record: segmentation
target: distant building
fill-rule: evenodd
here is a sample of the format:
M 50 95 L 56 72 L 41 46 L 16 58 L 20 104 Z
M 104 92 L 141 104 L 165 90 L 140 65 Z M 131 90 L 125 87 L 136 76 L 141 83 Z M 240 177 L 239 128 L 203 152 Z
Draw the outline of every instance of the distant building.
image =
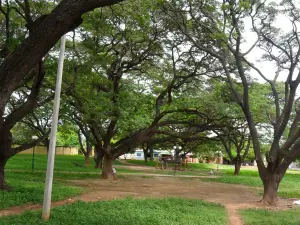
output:
M 78 155 L 79 153 L 79 149 L 78 147 L 66 146 L 56 146 L 55 151 L 55 155 Z M 33 150 L 35 154 L 40 154 L 47 155 L 47 147 L 45 146 L 35 146 L 33 147 L 28 149 L 17 154 L 33 154 Z
M 298 169 L 299 167 L 298 168 L 298 163 L 296 162 L 294 162 L 289 165 L 289 169 Z
M 121 157 L 120 155 L 120 159 L 129 159 L 140 160 L 144 160 L 144 153 L 142 149 L 136 149 L 134 153 L 130 153 L 122 155 Z M 175 155 L 171 152 L 173 151 L 163 150 L 153 150 L 153 158 L 156 159 L 159 155 L 164 154 L 171 154 Z
M 140 160 L 144 160 L 144 154 L 143 150 L 137 149 L 139 150 L 136 150 L 133 154 L 132 160 L 133 159 Z
M 186 161 L 187 159 L 188 163 L 199 163 L 199 161 L 198 157 L 193 157 L 195 156 L 191 153 L 188 153 L 186 156 Z
M 120 159 L 129 159 L 140 160 L 144 160 L 144 153 L 142 149 L 136 149 L 134 153 L 130 153 L 120 156 Z M 174 156 L 175 154 L 174 150 L 153 150 L 153 158 L 154 160 L 161 155 L 170 155 Z M 193 157 L 193 155 L 192 153 L 188 153 L 186 157 L 189 163 L 199 163 L 199 162 L 198 158 Z

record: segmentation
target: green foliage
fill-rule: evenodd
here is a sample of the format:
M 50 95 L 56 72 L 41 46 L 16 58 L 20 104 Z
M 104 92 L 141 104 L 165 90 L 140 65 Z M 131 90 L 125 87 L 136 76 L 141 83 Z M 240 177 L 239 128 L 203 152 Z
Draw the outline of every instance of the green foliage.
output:
M 241 214 L 244 221 L 245 221 L 245 225 L 258 225 L 256 224 L 263 225 L 295 225 L 299 224 L 300 218 L 300 208 L 295 208 L 297 209 L 293 209 L 281 211 L 273 211 L 258 209 L 249 209 L 243 210 L 239 213 Z
M 249 152 L 248 153 L 246 158 L 245 156 L 245 160 L 255 160 L 255 155 L 254 150 L 251 146 L 249 149 Z
M 153 104 L 155 99 L 153 95 L 146 91 L 148 84 L 144 82 L 147 75 L 156 70 L 152 65 L 158 63 L 158 56 L 162 51 L 161 43 L 157 39 L 156 35 L 160 33 L 152 24 L 152 20 L 151 16 L 153 5 L 152 1 L 129 1 L 125 7 L 118 5 L 108 8 L 98 9 L 85 15 L 83 23 L 77 34 L 81 41 L 74 44 L 80 57 L 76 53 L 74 56 L 74 49 L 68 49 L 72 55 L 66 62 L 66 79 L 65 86 L 76 81 L 76 86 L 71 95 L 66 98 L 66 103 L 71 102 L 70 106 L 72 113 L 81 115 L 81 122 L 90 126 L 98 127 L 103 137 L 103 133 L 106 133 L 109 125 L 113 120 L 116 125 L 112 126 L 114 131 L 108 138 L 113 146 L 112 139 L 119 140 L 142 128 L 149 126 L 153 115 Z M 75 67 L 77 72 L 74 76 Z M 69 47 L 73 48 L 70 42 Z M 152 79 L 147 77 L 147 81 Z
M 225 207 L 211 203 L 206 203 L 200 200 L 189 200 L 181 198 L 149 199 L 138 200 L 129 198 L 117 200 L 88 203 L 79 201 L 73 204 L 54 208 L 51 213 L 51 217 L 49 222 L 43 222 L 40 217 L 40 212 L 28 212 L 20 216 L 1 217 L 0 223 L 4 225 L 9 224 L 62 224 L 69 225 L 83 224 L 128 225 L 138 225 L 142 224 L 147 225 L 154 225 L 152 224 L 163 225 L 199 224 L 206 225 L 223 225 L 227 224 L 226 212 Z
M 267 123 L 270 121 L 267 117 L 267 112 L 269 113 L 271 117 L 274 117 L 275 109 L 273 102 L 272 95 L 269 85 L 265 83 L 263 84 L 255 82 L 254 81 L 251 85 L 249 92 L 250 98 L 249 96 L 251 110 L 252 110 L 254 118 L 257 123 Z
M 239 3 L 241 9 L 250 9 L 251 7 L 251 1 L 249 0 L 240 0 Z
M 77 128 L 73 124 L 66 122 L 65 122 L 58 126 L 57 138 L 56 145 L 59 146 L 79 146 L 78 138 L 77 133 Z M 31 129 L 31 128 L 23 123 L 18 123 L 17 125 L 13 127 L 12 132 L 11 130 L 13 137 L 13 143 L 17 145 L 26 144 L 27 144 L 33 141 L 31 136 L 37 136 L 41 135 L 37 133 L 38 132 Z M 43 118 L 42 116 L 41 119 Z
M 18 145 L 24 144 L 32 142 L 32 136 L 34 136 L 36 135 L 29 127 L 22 123 L 17 123 L 13 128 L 11 131 L 13 136 L 13 144 Z
M 67 123 L 63 123 L 61 127 L 60 125 L 58 128 L 57 137 L 57 142 L 56 140 L 57 146 L 79 146 L 78 136 L 77 132 L 78 128 L 74 125 L 70 123 L 66 122 Z
M 200 160 L 205 160 L 207 157 L 209 160 L 213 160 L 216 159 L 216 152 L 223 151 L 223 149 L 220 143 L 219 142 L 211 141 L 207 141 L 209 142 L 204 142 L 204 143 L 199 145 L 198 150 L 197 152 Z

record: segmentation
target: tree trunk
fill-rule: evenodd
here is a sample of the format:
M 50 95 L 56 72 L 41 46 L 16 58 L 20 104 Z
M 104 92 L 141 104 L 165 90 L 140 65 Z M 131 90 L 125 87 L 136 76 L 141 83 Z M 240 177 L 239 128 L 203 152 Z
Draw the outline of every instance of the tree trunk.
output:
M 151 144 L 149 148 L 150 148 L 150 161 L 154 161 L 153 152 L 153 148 Z
M 106 155 L 104 156 L 104 160 L 102 172 L 102 178 L 105 179 L 115 180 L 116 179 L 116 175 L 113 171 L 112 162 L 113 164 L 113 157 Z
M 85 157 L 85 162 L 86 166 L 90 165 L 90 158 L 89 154 L 86 154 Z
M 281 180 L 277 174 L 270 174 L 270 173 L 266 175 L 263 180 L 264 189 L 264 193 L 263 197 L 262 202 L 268 205 L 276 205 L 278 200 L 277 194 L 279 185 Z
M 100 168 L 100 170 L 103 166 L 103 157 L 104 156 L 100 155 L 97 154 L 95 161 L 95 168 Z
M 87 140 L 86 152 L 88 156 L 90 156 L 92 152 L 93 148 L 92 150 L 92 146 Z
M 178 161 L 180 160 L 180 156 L 179 155 L 181 150 L 175 150 L 175 160 Z
M 10 131 L 6 132 L 2 130 L 0 130 L 0 190 L 8 190 L 9 188 L 10 187 L 6 184 L 5 177 L 5 167 L 6 163 L 10 157 L 12 157 L 14 154 L 12 147 L 12 135 Z M 1 122 L 1 117 L 0 119 L 0 124 Z
M 97 144 L 95 146 L 95 153 L 96 151 L 95 160 L 95 168 L 102 168 L 103 154 L 101 147 L 101 145 Z
M 242 163 L 240 160 L 235 160 L 234 164 L 235 166 L 234 175 L 239 175 L 240 171 L 240 170 Z
M 144 161 L 147 162 L 148 156 L 148 149 L 143 149 L 144 155 Z
M 44 141 L 44 145 L 46 146 L 47 155 L 48 155 L 49 149 L 50 141 L 47 137 Z
M 0 160 L 0 190 L 8 190 L 9 188 L 7 184 L 6 185 L 5 176 L 5 168 L 6 160 Z

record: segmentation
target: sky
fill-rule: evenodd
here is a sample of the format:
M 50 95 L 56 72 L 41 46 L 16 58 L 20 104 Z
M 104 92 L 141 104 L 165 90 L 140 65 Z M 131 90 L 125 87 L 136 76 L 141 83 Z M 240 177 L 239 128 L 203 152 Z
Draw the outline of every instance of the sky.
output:
M 257 47 L 252 50 L 252 51 L 246 58 L 261 70 L 266 77 L 273 80 L 275 76 L 277 69 L 277 67 L 274 62 L 266 62 L 268 61 L 261 62 L 261 56 L 265 52 Z M 257 36 L 254 32 L 250 30 L 252 26 L 251 24 L 251 20 L 250 19 L 245 22 L 245 27 L 246 31 L 244 36 L 246 40 L 246 42 L 243 46 L 243 50 L 244 52 L 248 50 L 255 42 L 257 40 Z M 274 25 L 278 28 L 283 29 L 281 30 L 285 33 L 292 31 L 292 24 L 287 16 L 280 15 L 277 18 L 274 22 Z M 258 82 L 264 82 L 264 80 L 257 72 L 252 70 L 251 72 L 251 76 L 256 79 L 257 79 Z M 280 81 L 285 81 L 286 79 L 287 73 L 286 71 L 281 71 L 277 80 Z M 298 24 L 299 29 L 300 31 L 300 25 Z

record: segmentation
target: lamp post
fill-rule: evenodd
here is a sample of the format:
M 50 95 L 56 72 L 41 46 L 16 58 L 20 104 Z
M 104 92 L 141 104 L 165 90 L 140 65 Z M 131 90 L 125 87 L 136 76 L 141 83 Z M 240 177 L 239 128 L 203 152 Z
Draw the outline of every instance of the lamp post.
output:
M 217 172 L 219 168 L 219 166 L 220 157 L 222 156 L 222 152 L 220 151 L 216 151 L 215 153 L 217 157 Z
M 53 111 L 51 131 L 50 136 L 50 140 L 48 156 L 47 167 L 44 195 L 43 203 L 42 218 L 45 222 L 49 219 L 50 215 L 51 204 L 52 188 L 53 178 L 54 162 L 56 142 L 56 138 L 58 119 L 59 110 L 62 79 L 63 67 L 65 47 L 66 35 L 64 35 L 61 37 L 59 58 L 57 74 L 56 85 L 55 91 Z
M 179 154 L 182 148 L 181 146 L 177 146 L 175 145 L 173 148 L 175 152 L 175 160 L 178 160 Z M 177 152 L 177 151 L 179 151 Z M 178 153 L 178 154 L 177 153 Z
M 34 169 L 34 162 L 35 152 L 36 144 L 33 148 L 32 159 L 32 172 Z M 32 136 L 32 140 L 36 140 L 39 138 L 36 136 Z

